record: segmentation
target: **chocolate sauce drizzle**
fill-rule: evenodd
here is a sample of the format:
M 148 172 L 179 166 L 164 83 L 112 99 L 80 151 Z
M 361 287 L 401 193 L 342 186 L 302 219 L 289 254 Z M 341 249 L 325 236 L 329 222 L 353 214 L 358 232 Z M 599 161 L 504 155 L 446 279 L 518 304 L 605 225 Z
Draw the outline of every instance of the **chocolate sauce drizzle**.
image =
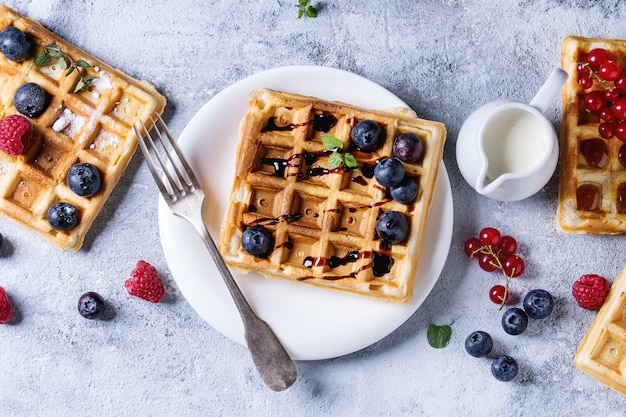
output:
M 320 114 L 316 114 L 312 120 L 295 124 L 290 124 L 283 126 L 276 126 L 276 117 L 270 117 L 265 127 L 260 132 L 277 131 L 291 131 L 297 128 L 309 125 L 312 125 L 314 130 L 317 131 L 326 133 L 336 124 L 337 120 L 333 115 L 324 113 Z
M 347 275 L 339 276 L 331 276 L 331 275 L 320 277 L 326 280 L 337 280 L 347 278 L 355 278 L 362 271 L 372 267 L 374 276 L 379 277 L 389 273 L 394 262 L 392 257 L 386 254 L 374 251 L 350 251 L 343 257 L 331 256 L 330 258 L 309 256 L 304 259 L 303 264 L 306 268 L 323 266 L 327 266 L 332 269 L 358 261 L 360 259 L 372 259 L 371 263 L 365 264 L 356 271 L 354 271 Z M 315 278 L 312 276 L 307 276 L 297 279 L 301 281 Z

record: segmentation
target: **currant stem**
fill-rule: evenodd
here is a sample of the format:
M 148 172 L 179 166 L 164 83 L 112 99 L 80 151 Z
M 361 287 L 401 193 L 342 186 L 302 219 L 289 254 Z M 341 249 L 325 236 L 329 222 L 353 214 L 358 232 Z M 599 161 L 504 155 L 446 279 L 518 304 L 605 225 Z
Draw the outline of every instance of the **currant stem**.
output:
M 498 310 L 502 310 L 506 303 L 508 297 L 509 289 L 509 285 L 511 280 L 515 274 L 515 266 L 512 270 L 510 276 L 506 274 L 505 270 L 500 260 L 499 253 L 500 255 L 500 249 L 496 254 L 491 246 L 485 245 L 472 252 L 470 258 L 474 257 L 476 254 L 481 253 L 491 255 L 495 259 L 496 263 L 495 264 L 492 260 L 491 264 L 495 267 L 500 270 L 505 277 L 505 290 L 503 295 L 501 298 L 501 303 Z

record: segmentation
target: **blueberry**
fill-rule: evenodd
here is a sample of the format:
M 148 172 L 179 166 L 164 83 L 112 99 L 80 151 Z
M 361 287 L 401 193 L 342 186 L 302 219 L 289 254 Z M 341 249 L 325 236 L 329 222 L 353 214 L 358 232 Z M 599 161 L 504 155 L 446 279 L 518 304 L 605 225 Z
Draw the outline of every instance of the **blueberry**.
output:
M 390 188 L 390 194 L 393 199 L 403 204 L 409 205 L 414 201 L 417 196 L 418 192 L 418 188 L 417 183 L 414 179 L 406 175 L 403 180 L 397 185 Z
M 402 213 L 395 211 L 389 211 L 384 213 L 377 219 L 376 230 L 381 238 L 392 244 L 401 242 L 405 239 L 408 233 L 408 221 Z
M 550 315 L 554 307 L 554 300 L 550 293 L 541 289 L 535 289 L 528 292 L 523 301 L 523 306 L 528 316 L 534 319 L 542 319 Z
M 32 47 L 31 36 L 12 26 L 11 26 L 4 29 L 0 34 L 0 49 L 6 57 L 8 59 L 14 61 L 22 61 L 29 57 Z
M 491 367 L 491 371 L 494 377 L 498 380 L 504 382 L 510 381 L 516 377 L 518 373 L 518 365 L 515 359 L 507 355 L 502 355 L 495 359 L 492 363 Z
M 66 179 L 67 184 L 71 190 L 80 196 L 89 197 L 98 192 L 101 186 L 101 181 L 99 172 L 97 168 L 91 164 L 87 163 L 77 163 L 70 168 L 67 174 Z
M 49 102 L 47 93 L 36 83 L 29 82 L 24 84 L 18 88 L 14 96 L 14 107 L 22 114 L 30 118 L 38 117 L 47 107 Z
M 78 303 L 78 310 L 80 314 L 84 317 L 88 319 L 96 319 L 101 318 L 104 312 L 106 306 L 103 298 L 98 294 L 94 292 L 87 292 L 80 297 Z
M 53 228 L 57 230 L 64 231 L 74 228 L 78 223 L 78 212 L 75 206 L 66 202 L 56 202 L 48 209 L 48 220 Z
M 472 356 L 477 357 L 482 357 L 490 353 L 493 347 L 493 341 L 491 337 L 487 332 L 481 331 L 475 331 L 466 338 L 465 343 L 465 348 L 468 353 Z
M 248 253 L 256 257 L 265 257 L 273 249 L 273 241 L 271 233 L 268 230 L 261 226 L 252 226 L 245 229 L 242 236 L 242 246 Z
M 393 152 L 396 157 L 405 162 L 416 163 L 422 158 L 424 151 L 424 146 L 422 140 L 416 135 L 407 131 L 395 138 L 393 145 Z
M 379 184 L 385 187 L 390 187 L 398 185 L 404 177 L 405 173 L 404 167 L 398 158 L 382 158 L 376 165 L 374 169 L 374 175 Z
M 526 330 L 528 323 L 528 317 L 526 313 L 521 309 L 516 307 L 512 307 L 505 311 L 502 317 L 502 326 L 505 332 L 511 335 L 518 335 L 522 333 Z
M 351 134 L 351 138 L 356 147 L 363 152 L 371 152 L 377 147 L 382 137 L 382 132 L 380 126 L 375 121 L 369 120 L 364 120 L 357 123 L 352 129 Z

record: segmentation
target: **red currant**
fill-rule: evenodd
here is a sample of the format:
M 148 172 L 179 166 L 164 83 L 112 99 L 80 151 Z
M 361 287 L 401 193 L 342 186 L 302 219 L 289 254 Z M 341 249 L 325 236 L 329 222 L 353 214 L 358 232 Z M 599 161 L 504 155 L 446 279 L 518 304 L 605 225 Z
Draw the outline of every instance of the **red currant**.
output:
M 515 277 L 519 277 L 524 272 L 525 266 L 523 259 L 518 256 L 514 255 L 508 255 L 503 260 L 503 271 L 506 276 L 514 278 Z
M 490 227 L 486 227 L 480 231 L 479 236 L 480 241 L 483 245 L 495 247 L 500 243 L 501 238 L 501 234 L 497 229 Z
M 613 88 L 614 89 L 610 89 L 604 90 L 604 94 L 606 99 L 610 102 L 615 102 L 620 97 L 620 93 L 617 89 Z
M 506 235 L 501 238 L 498 248 L 500 255 L 510 255 L 514 254 L 517 249 L 517 241 L 511 236 Z
M 619 65 L 612 61 L 608 61 L 601 64 L 598 69 L 598 73 L 603 79 L 608 81 L 612 81 L 616 80 L 619 76 L 621 71 Z
M 611 123 L 615 121 L 615 117 L 613 113 L 611 108 L 605 108 L 600 111 L 600 119 L 606 122 L 610 122 Z
M 620 75 L 614 82 L 614 83 L 615 88 L 621 93 L 626 95 L 626 71 L 625 71 L 620 74 Z
M 608 52 L 604 49 L 600 48 L 596 48 L 589 52 L 587 56 L 587 61 L 590 67 L 594 70 L 598 70 L 601 65 L 606 62 L 610 60 L 610 56 Z
M 482 245 L 479 239 L 475 237 L 474 237 L 467 240 L 464 246 L 464 250 L 467 255 L 471 257 L 475 254 L 477 250 L 479 250 Z
M 479 256 L 478 261 L 480 268 L 487 272 L 491 272 L 495 271 L 498 267 L 497 260 L 492 254 L 484 253 Z
M 500 305 L 504 303 L 505 304 L 510 301 L 511 295 L 504 286 L 500 285 L 496 285 L 491 288 L 489 292 L 489 296 L 492 302 L 496 304 Z
M 589 77 L 591 76 L 591 72 L 590 68 L 586 65 L 582 63 L 578 63 L 576 68 L 579 75 L 579 77 Z
M 598 128 L 600 136 L 604 138 L 605 139 L 610 139 L 614 137 L 615 135 L 616 126 L 615 123 L 609 122 L 604 122 L 606 123 L 601 123 Z
M 588 89 L 592 87 L 593 85 L 593 79 L 589 77 L 580 77 L 578 82 L 582 89 Z
M 602 91 L 592 91 L 587 94 L 584 99 L 585 103 L 585 108 L 592 113 L 598 114 L 600 111 L 608 106 L 608 103 Z
M 626 122 L 621 122 L 616 125 L 615 132 L 615 137 L 619 140 L 623 142 L 626 142 Z
M 616 100 L 612 108 L 613 115 L 618 119 L 623 121 L 626 120 L 626 97 L 623 97 Z

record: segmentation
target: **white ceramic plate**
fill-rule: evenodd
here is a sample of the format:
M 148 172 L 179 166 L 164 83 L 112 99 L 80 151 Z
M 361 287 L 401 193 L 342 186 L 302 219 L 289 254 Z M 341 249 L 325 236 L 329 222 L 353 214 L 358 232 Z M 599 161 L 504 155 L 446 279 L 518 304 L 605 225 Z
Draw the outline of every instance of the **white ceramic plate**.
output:
M 428 222 L 412 301 L 404 306 L 358 296 L 320 289 L 303 284 L 265 278 L 256 273 L 244 274 L 233 271 L 234 277 L 256 313 L 271 326 L 293 358 L 299 360 L 315 360 L 332 358 L 354 352 L 378 341 L 392 332 L 414 314 L 430 292 L 442 271 L 450 247 L 453 222 L 453 205 L 449 179 L 443 161 Z M 210 234 L 218 241 L 221 221 L 227 207 L 234 173 L 235 155 L 241 121 L 245 114 L 249 91 L 262 87 L 341 101 L 372 109 L 385 109 L 408 106 L 389 91 L 366 79 L 351 73 L 326 67 L 295 66 L 273 69 L 253 75 L 223 90 L 202 107 L 185 128 L 178 141 L 202 184 L 208 200 L 205 218 Z M 243 327 L 235 306 L 214 264 L 200 239 L 191 226 L 170 213 L 164 201 L 159 199 L 159 226 L 163 248 L 170 271 L 181 292 L 198 314 L 215 329 L 244 346 Z

